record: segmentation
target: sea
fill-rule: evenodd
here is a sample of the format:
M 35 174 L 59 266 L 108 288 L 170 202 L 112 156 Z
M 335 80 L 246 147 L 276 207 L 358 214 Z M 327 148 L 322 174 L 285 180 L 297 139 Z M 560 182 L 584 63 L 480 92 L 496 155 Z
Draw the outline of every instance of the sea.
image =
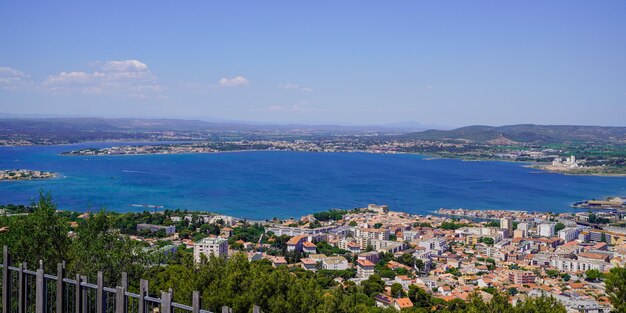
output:
M 155 210 L 154 206 L 161 206 L 165 209 L 197 210 L 214 212 L 248 219 L 295 218 L 315 212 L 334 208 L 349 209 L 365 206 L 370 203 L 389 205 L 391 210 L 420 214 L 430 214 L 441 208 L 494 209 L 563 212 L 576 212 L 570 205 L 578 200 L 626 195 L 626 177 L 573 176 L 545 172 L 525 167 L 522 163 L 488 161 L 466 161 L 455 159 L 434 159 L 426 156 L 411 154 L 331 153 L 264 151 L 158 155 L 80 156 L 61 156 L 61 152 L 90 147 L 98 148 L 137 143 L 109 142 L 93 142 L 69 145 L 0 147 L 0 169 L 28 169 L 57 172 L 58 176 L 52 179 L 23 181 L 0 181 L 0 204 L 30 204 L 38 198 L 40 192 L 50 192 L 59 209 L 78 211 L 98 211 L 102 209 L 121 212 Z

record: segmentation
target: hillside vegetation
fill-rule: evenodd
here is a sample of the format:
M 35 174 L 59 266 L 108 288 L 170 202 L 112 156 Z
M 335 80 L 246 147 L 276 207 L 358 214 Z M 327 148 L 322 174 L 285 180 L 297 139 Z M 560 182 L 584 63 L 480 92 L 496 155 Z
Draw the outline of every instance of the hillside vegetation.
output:
M 496 126 L 471 126 L 463 127 L 447 131 L 437 130 L 431 130 L 407 134 L 403 136 L 408 139 L 433 140 L 467 140 L 477 142 L 486 142 L 505 138 L 509 140 L 521 143 L 531 143 L 544 144 L 570 142 L 595 142 L 618 143 L 626 144 L 626 127 L 583 126 L 563 125 L 545 125 L 519 124 L 521 125 Z

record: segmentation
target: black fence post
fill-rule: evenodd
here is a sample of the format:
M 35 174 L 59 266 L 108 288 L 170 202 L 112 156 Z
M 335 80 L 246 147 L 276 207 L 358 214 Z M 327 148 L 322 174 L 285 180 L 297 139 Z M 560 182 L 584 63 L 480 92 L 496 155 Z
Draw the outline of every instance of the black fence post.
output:
M 10 261 L 10 256 L 8 252 L 8 247 L 5 245 L 3 248 L 3 278 L 2 301 L 2 313 L 10 313 L 10 277 L 9 278 L 10 273 L 9 269 Z

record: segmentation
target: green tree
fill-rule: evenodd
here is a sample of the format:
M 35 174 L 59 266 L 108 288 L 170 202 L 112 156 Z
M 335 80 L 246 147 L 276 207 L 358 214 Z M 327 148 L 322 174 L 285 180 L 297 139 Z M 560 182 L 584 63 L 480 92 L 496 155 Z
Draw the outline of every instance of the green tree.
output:
M 384 289 L 385 284 L 382 280 L 380 276 L 376 275 L 371 275 L 368 279 L 362 282 L 361 285 L 363 288 L 363 292 L 368 295 L 372 295 L 376 293 L 382 292 Z
M 5 233 L 0 234 L 0 245 L 7 245 L 15 263 L 28 262 L 30 268 L 36 267 L 40 260 L 44 262 L 44 267 L 47 272 L 51 272 L 56 271 L 56 264 L 61 262 L 67 260 L 68 252 L 70 245 L 70 240 L 68 237 L 69 226 L 67 220 L 60 215 L 56 213 L 56 206 L 50 194 L 45 194 L 41 191 L 38 203 L 32 214 L 24 216 L 6 217 L 2 217 L 0 221 L 1 224 L 8 227 L 9 231 Z
M 527 298 L 523 301 L 515 306 L 514 312 L 519 313 L 543 313 L 547 312 L 554 313 L 566 313 L 565 307 L 557 300 L 553 297 L 543 295 L 539 297 L 531 297 Z
M 406 295 L 401 284 L 397 283 L 395 283 L 391 285 L 391 293 L 392 297 L 402 297 L 406 296 Z
M 121 278 L 121 272 L 129 272 L 129 281 L 137 281 L 141 278 L 145 268 L 150 265 L 155 265 L 163 261 L 157 258 L 151 259 L 138 242 L 129 239 L 112 228 L 113 221 L 110 215 L 104 211 L 94 214 L 90 214 L 88 218 L 79 225 L 70 250 L 70 261 L 68 267 L 69 273 L 85 275 L 93 282 L 98 271 L 103 271 L 106 286 L 115 286 L 120 284 Z M 154 258 L 162 255 L 154 254 Z
M 555 227 L 555 232 L 557 232 L 565 228 L 566 227 L 562 222 L 561 224 L 560 222 L 556 224 Z
M 614 308 L 614 312 L 618 312 L 621 313 L 626 312 L 626 268 L 620 267 L 615 267 L 610 270 L 605 279 L 606 289 L 607 294 Z
M 585 272 L 586 280 L 596 282 L 602 279 L 603 278 L 603 274 L 598 270 L 594 269 L 590 269 Z

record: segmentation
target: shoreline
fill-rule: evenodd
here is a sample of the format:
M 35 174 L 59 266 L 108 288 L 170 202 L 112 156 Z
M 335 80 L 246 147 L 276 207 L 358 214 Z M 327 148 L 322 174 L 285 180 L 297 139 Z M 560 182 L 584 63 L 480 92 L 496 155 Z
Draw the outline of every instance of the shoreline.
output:
M 520 161 L 508 159 L 488 158 L 478 158 L 449 155 L 441 155 L 437 153 L 421 152 L 412 152 L 396 151 L 380 152 L 368 150 L 334 151 L 315 151 L 293 150 L 249 149 L 244 150 L 197 152 L 163 153 L 137 153 L 133 154 L 129 153 L 115 154 L 68 154 L 64 152 L 58 154 L 64 156 L 137 156 L 160 155 L 207 154 L 253 152 L 303 152 L 326 153 L 358 153 L 381 154 L 409 154 L 421 156 L 427 161 L 440 159 L 459 160 L 466 162 L 496 162 L 519 163 L 524 167 L 539 170 L 545 173 L 551 173 L 572 176 L 613 177 L 626 177 L 626 173 L 581 172 L 571 172 L 567 170 L 558 170 L 546 168 L 549 164 L 534 163 L 530 161 Z M 89 141 L 72 143 L 28 145 L 29 146 L 67 146 L 92 143 L 100 144 L 107 143 L 126 143 L 131 144 L 148 145 L 161 144 L 159 145 L 203 142 L 200 140 L 184 140 L 162 141 L 158 140 L 154 141 L 146 140 L 104 140 L 102 141 Z M 22 147 L 6 145 L 1 147 Z

